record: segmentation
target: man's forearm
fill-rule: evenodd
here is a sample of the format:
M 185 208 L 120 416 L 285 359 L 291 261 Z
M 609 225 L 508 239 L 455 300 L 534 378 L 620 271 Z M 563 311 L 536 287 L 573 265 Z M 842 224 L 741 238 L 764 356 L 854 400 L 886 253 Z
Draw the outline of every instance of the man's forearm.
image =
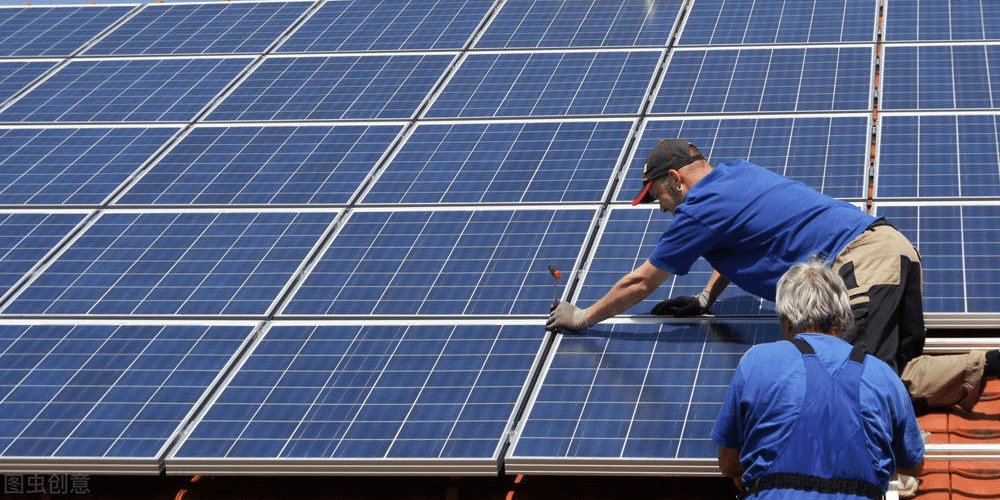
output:
M 593 325 L 624 312 L 642 301 L 665 281 L 670 274 L 646 262 L 641 266 L 623 277 L 599 300 L 587 309 L 587 323 Z
M 713 301 L 718 298 L 727 287 L 730 282 L 727 278 L 717 271 L 713 271 L 712 275 L 706 285 L 705 290 L 708 290 Z

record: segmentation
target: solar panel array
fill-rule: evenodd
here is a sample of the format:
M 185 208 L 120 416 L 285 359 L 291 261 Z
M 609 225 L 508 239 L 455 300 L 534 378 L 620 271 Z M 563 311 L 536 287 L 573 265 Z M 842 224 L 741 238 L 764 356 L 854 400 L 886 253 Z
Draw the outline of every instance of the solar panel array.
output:
M 998 24 L 986 6 L 970 18 L 967 2 L 882 0 L 756 2 L 751 0 L 315 0 L 64 7 L 0 7 L 0 438 L 0 472 L 166 473 L 481 474 L 514 473 L 715 474 L 715 448 L 707 436 L 738 358 L 750 346 L 779 337 L 772 304 L 731 286 L 715 306 L 715 320 L 688 322 L 648 317 L 650 306 L 669 296 L 699 292 L 712 269 L 703 260 L 621 317 L 579 335 L 548 333 L 542 325 L 553 300 L 570 299 L 586 306 L 644 260 L 671 218 L 652 207 L 632 207 L 646 153 L 660 138 L 687 137 L 715 163 L 742 157 L 889 218 L 918 244 L 924 258 L 928 314 L 985 322 L 1000 301 L 997 218 L 1000 202 L 1000 137 L 992 91 Z

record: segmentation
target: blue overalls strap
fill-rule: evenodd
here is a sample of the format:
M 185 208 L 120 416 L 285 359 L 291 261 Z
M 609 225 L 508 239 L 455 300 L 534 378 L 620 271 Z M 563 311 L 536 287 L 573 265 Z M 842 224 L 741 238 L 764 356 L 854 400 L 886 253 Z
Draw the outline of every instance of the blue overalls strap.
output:
M 860 402 L 861 375 L 865 352 L 856 346 L 847 358 L 832 374 L 824 368 L 811 345 L 799 336 L 791 341 L 802 354 L 806 375 L 806 389 L 800 413 L 771 468 L 762 476 L 743 484 L 743 496 L 748 497 L 768 489 L 791 489 L 834 494 L 848 494 L 880 500 L 884 493 L 877 483 L 874 462 L 867 449 L 867 442 L 861 415 Z

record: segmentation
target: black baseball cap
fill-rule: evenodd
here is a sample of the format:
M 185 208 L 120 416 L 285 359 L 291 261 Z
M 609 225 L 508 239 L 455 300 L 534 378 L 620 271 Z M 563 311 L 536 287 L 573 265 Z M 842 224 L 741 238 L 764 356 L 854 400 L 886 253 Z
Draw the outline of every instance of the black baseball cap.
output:
M 642 203 L 648 203 L 656 200 L 649 193 L 651 182 L 666 175 L 671 170 L 679 169 L 700 159 L 706 159 L 700 153 L 693 156 L 689 154 L 689 147 L 692 143 L 682 139 L 666 139 L 659 142 L 648 155 L 643 176 L 643 188 L 641 192 L 632 202 L 633 206 Z

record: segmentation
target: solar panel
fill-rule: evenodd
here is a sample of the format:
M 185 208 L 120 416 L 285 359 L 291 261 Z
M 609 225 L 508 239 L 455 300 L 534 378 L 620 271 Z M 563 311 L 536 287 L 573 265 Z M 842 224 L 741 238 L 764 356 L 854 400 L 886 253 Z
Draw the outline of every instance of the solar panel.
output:
M 178 132 L 178 127 L 153 128 L 0 128 L 0 205 L 98 205 L 127 180 L 155 153 Z
M 582 274 L 575 301 L 580 307 L 588 307 L 602 297 L 623 276 L 642 265 L 646 261 L 670 223 L 671 215 L 660 212 L 658 207 L 612 207 L 607 217 L 600 225 L 600 233 Z M 628 316 L 647 316 L 654 306 L 667 298 L 683 295 L 697 295 L 705 287 L 714 269 L 703 259 L 699 259 L 687 275 L 672 277 L 644 300 L 622 314 Z M 731 284 L 711 308 L 715 315 L 748 315 L 773 314 L 773 303 L 759 298 Z
M 683 2 L 679 0 L 660 2 L 651 2 L 644 0 L 561 0 L 557 1 L 535 0 L 509 0 L 503 3 L 499 11 L 476 44 L 477 48 L 603 47 L 666 46 L 676 25 Z
M 0 212 L 0 291 L 0 296 L 5 297 L 11 292 L 12 288 L 60 244 L 65 237 L 85 218 L 86 212 L 61 211 L 56 213 L 49 213 L 30 211 L 18 211 L 16 212 Z
M 996 223 L 1000 214 L 1000 207 L 993 202 L 984 205 L 957 203 L 901 205 L 876 202 L 874 214 L 885 217 L 904 234 L 921 252 L 924 284 L 923 305 L 925 313 L 967 313 L 974 314 L 993 313 L 1000 309 L 1000 273 L 996 265 L 996 255 L 1000 254 L 1000 230 Z
M 266 315 L 289 281 L 300 269 L 303 261 L 337 214 L 333 212 L 113 212 L 104 213 L 1 311 L 6 315 L 161 315 Z
M 959 1 L 951 0 L 933 1 L 895 0 L 887 7 L 885 22 L 885 41 L 946 41 L 1000 39 L 1000 15 L 989 1 Z
M 88 5 L 79 7 L 0 7 L 0 56 L 8 57 L 39 56 L 68 56 L 75 53 L 93 39 L 135 8 L 135 6 L 104 6 Z
M 495 2 L 487 0 L 442 0 L 426 1 L 404 0 L 347 1 L 326 2 L 278 48 L 278 52 L 413 50 L 454 50 L 464 48 Z
M 5 472 L 142 473 L 159 473 L 162 454 L 186 421 L 252 332 L 250 326 L 54 324 L 0 324 L 0 366 L 4 366 L 0 387 L 0 465 Z
M 84 55 L 220 54 L 258 53 L 267 50 L 314 2 L 243 2 L 203 4 L 148 4 L 138 13 L 85 51 Z
M 652 107 L 652 113 L 738 113 L 848 111 L 869 110 L 872 105 L 872 86 L 874 70 L 873 45 L 860 46 L 802 47 L 718 49 L 674 49 L 671 53 L 663 80 Z
M 318 57 L 269 57 L 210 113 L 207 120 L 319 120 L 360 119 L 410 119 L 452 62 L 454 56 L 445 54 L 413 55 L 412 54 Z
M 713 165 L 743 159 L 760 165 L 786 177 L 800 181 L 831 197 L 860 199 L 866 196 L 867 170 L 870 161 L 871 137 L 870 115 L 811 116 L 671 120 L 645 119 L 640 137 L 629 161 L 616 201 L 630 203 L 641 190 L 641 179 L 646 157 L 660 139 L 682 138 L 694 143 Z
M 401 130 L 402 125 L 302 125 L 280 126 L 248 125 L 227 127 L 200 126 L 193 129 L 132 187 L 114 202 L 121 205 L 190 204 L 346 204 L 391 145 Z
M 753 345 L 781 339 L 777 321 L 763 322 L 698 323 L 694 324 L 604 323 L 579 334 L 558 336 L 505 460 L 506 473 L 627 474 L 718 474 L 717 445 L 708 437 L 742 353 Z
M 0 105 L 9 99 L 28 87 L 32 83 L 51 68 L 55 67 L 56 63 L 51 61 L 0 61 Z
M 500 451 L 513 422 L 513 416 L 527 389 L 529 375 L 537 363 L 545 331 L 540 325 L 463 324 L 459 325 L 274 325 L 199 418 L 177 450 L 167 458 L 167 468 L 180 474 L 188 470 L 248 473 L 310 472 L 368 474 L 387 471 L 432 474 L 497 474 Z
M 249 64 L 249 58 L 189 58 L 185 59 L 142 59 L 74 60 L 0 112 L 0 122 L 123 122 L 146 121 L 186 121 L 192 119 Z
M 1000 196 L 1000 147 L 1000 133 L 996 117 L 992 115 L 958 115 L 890 116 L 882 115 L 881 119 L 876 177 L 876 193 L 879 199 L 896 198 L 944 198 Z
M 637 50 L 612 52 L 525 52 L 469 53 L 424 116 L 428 118 L 489 117 L 536 117 L 593 114 L 637 114 L 643 104 L 662 51 Z
M 884 83 L 881 89 L 880 107 L 885 110 L 975 109 L 989 109 L 997 107 L 997 99 L 990 88 L 1000 84 L 997 79 L 1000 74 L 997 67 L 1000 62 L 1000 46 L 978 45 L 920 45 L 894 45 L 885 47 L 882 74 Z
M 604 199 L 609 183 L 621 160 L 623 147 L 627 142 L 635 122 L 631 121 L 592 121 L 420 124 L 381 174 L 363 199 L 363 203 L 503 203 L 526 202 L 599 202 Z
M 698 0 L 692 4 L 681 33 L 678 45 L 741 45 L 791 43 L 819 43 L 874 42 L 880 2 L 873 0 L 850 0 L 843 2 L 828 2 L 821 0 L 787 0 L 779 2 L 717 0 Z
M 672 218 L 650 206 L 632 207 L 646 154 L 659 139 L 681 137 L 696 143 L 714 165 L 743 158 L 859 206 L 870 201 L 918 244 L 925 259 L 926 311 L 986 323 L 998 306 L 1000 143 L 992 91 L 995 16 L 983 2 L 672 0 L 272 0 L 95 7 L 0 7 L 0 368 L 0 426 L 0 471 L 95 473 L 449 475 L 514 473 L 718 475 L 710 429 L 736 361 L 750 345 L 776 339 L 773 304 L 730 286 L 713 308 L 714 318 L 695 323 L 647 316 L 653 305 L 668 297 L 699 293 L 712 270 L 704 259 L 619 317 L 579 335 L 548 334 L 542 325 L 552 301 L 564 298 L 587 307 L 646 259 Z M 49 363 L 89 366 L 82 387 L 57 379 Z M 127 344 L 107 368 L 87 365 L 101 348 Z M 31 380 L 34 399 L 17 400 L 19 380 Z M 171 401 L 150 399 L 178 380 Z M 58 350 L 87 341 L 68 357 Z M 553 279 L 550 262 L 567 278 Z
M 547 264 L 553 263 L 560 269 L 572 269 L 595 216 L 595 209 L 540 210 L 525 208 L 471 211 L 466 209 L 427 211 L 354 211 L 282 311 L 282 315 L 459 315 L 466 316 L 546 314 L 553 300 L 553 280 L 547 271 Z

